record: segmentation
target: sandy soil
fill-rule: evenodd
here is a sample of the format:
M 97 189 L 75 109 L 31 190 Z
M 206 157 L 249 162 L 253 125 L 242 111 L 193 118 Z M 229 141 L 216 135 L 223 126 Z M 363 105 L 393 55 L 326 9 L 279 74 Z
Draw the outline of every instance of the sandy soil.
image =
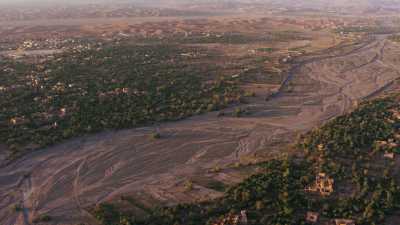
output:
M 96 203 L 113 199 L 124 194 L 134 194 L 135 198 L 144 202 L 174 203 L 218 196 L 219 192 L 208 188 L 200 183 L 195 183 L 193 192 L 182 191 L 182 185 L 187 180 L 202 177 L 221 181 L 225 183 L 234 183 L 240 181 L 246 175 L 225 170 L 218 172 L 208 172 L 217 166 L 223 168 L 238 162 L 245 162 L 248 158 L 261 157 L 273 157 L 281 153 L 282 147 L 292 142 L 297 133 L 306 131 L 353 108 L 359 100 L 381 92 L 396 79 L 400 77 L 400 64 L 396 61 L 400 52 L 400 47 L 382 38 L 341 49 L 334 49 L 316 56 L 306 58 L 294 66 L 280 91 L 267 101 L 268 89 L 256 85 L 257 97 L 249 99 L 249 104 L 245 105 L 249 115 L 238 118 L 229 115 L 233 108 L 225 110 L 226 116 L 218 117 L 215 112 L 177 122 L 165 123 L 158 126 L 104 133 L 87 137 L 74 139 L 63 144 L 32 153 L 7 166 L 0 168 L 0 224 L 30 224 L 32 219 L 40 214 L 47 214 L 53 217 L 54 224 L 74 224 L 85 221 L 95 225 L 85 209 Z M 162 134 L 162 139 L 153 140 L 148 137 L 156 130 Z M 11 209 L 15 203 L 20 203 L 24 209 L 17 212 Z

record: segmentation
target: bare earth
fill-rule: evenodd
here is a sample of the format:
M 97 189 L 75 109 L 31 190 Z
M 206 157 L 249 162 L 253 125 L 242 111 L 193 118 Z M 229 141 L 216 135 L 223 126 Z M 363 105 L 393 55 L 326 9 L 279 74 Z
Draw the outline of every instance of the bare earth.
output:
M 229 116 L 230 109 L 225 110 L 228 116 L 218 117 L 215 112 L 177 122 L 165 123 L 158 126 L 105 133 L 72 140 L 60 145 L 32 153 L 7 166 L 0 168 L 0 224 L 11 225 L 30 224 L 34 217 L 41 214 L 48 214 L 53 218 L 54 224 L 75 224 L 79 222 L 87 222 L 95 224 L 86 211 L 88 207 L 99 202 L 113 199 L 124 194 L 131 194 L 146 205 L 150 202 L 166 202 L 173 203 L 219 196 L 220 193 L 195 182 L 194 190 L 189 192 L 182 191 L 183 183 L 188 179 L 196 180 L 200 177 L 216 180 L 229 184 L 240 181 L 245 176 L 240 173 L 230 173 L 228 169 L 217 173 L 208 171 L 216 166 L 223 167 L 239 162 L 243 162 L 249 157 L 254 156 L 273 157 L 300 132 L 306 131 L 328 120 L 351 110 L 359 100 L 378 94 L 400 77 L 400 64 L 396 61 L 400 52 L 400 46 L 379 37 L 377 39 L 357 45 L 340 49 L 332 49 L 298 63 L 292 70 L 288 80 L 277 94 L 266 102 L 267 90 L 261 85 L 253 85 L 258 95 L 246 106 L 251 114 L 238 118 Z M 150 139 L 148 135 L 157 129 L 163 137 L 157 140 Z M 11 209 L 14 203 L 22 202 L 24 209 L 20 212 Z

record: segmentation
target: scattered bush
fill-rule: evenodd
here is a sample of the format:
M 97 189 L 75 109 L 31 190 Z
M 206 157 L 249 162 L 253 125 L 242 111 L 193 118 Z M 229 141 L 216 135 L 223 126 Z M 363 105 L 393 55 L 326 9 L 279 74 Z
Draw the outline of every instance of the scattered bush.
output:
M 244 97 L 256 97 L 256 93 L 251 91 L 248 91 L 244 93 Z
M 245 112 L 242 108 L 239 107 L 235 108 L 235 109 L 233 113 L 234 116 L 237 117 L 241 117 Z
M 151 138 L 154 139 L 160 139 L 161 138 L 161 134 L 157 132 L 155 132 L 151 134 Z
M 194 186 L 192 181 L 191 180 L 187 180 L 187 182 L 186 180 L 184 184 L 185 190 L 186 191 L 188 192 L 193 190 L 193 186 Z

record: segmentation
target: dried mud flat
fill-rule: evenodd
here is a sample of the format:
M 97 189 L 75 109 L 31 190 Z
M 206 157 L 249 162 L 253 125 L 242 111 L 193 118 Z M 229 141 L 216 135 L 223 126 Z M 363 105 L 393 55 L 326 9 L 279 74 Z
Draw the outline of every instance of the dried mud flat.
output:
M 194 182 L 194 189 L 189 192 L 183 191 L 183 183 L 187 180 L 217 180 L 224 183 L 233 183 L 241 181 L 246 174 L 227 169 L 220 172 L 208 172 L 217 166 L 222 167 L 246 160 L 250 156 L 272 157 L 278 155 L 284 146 L 292 142 L 297 133 L 306 131 L 351 109 L 362 99 L 379 94 L 400 77 L 400 66 L 399 62 L 400 46 L 379 37 L 374 40 L 343 48 L 331 49 L 313 57 L 305 58 L 292 68 L 287 80 L 277 94 L 265 101 L 268 91 L 263 85 L 254 85 L 257 96 L 244 106 L 251 114 L 238 118 L 229 115 L 233 108 L 225 110 L 227 116 L 218 117 L 216 113 L 211 113 L 176 122 L 164 123 L 156 127 L 148 127 L 100 134 L 72 140 L 60 145 L 32 153 L 7 166 L 0 168 L 0 224 L 14 225 L 30 224 L 37 215 L 46 214 L 53 218 L 53 224 L 76 224 L 80 222 L 95 224 L 86 211 L 88 207 L 100 202 L 114 199 L 122 195 L 130 194 L 144 204 L 155 203 L 191 201 L 201 198 L 220 196 L 220 193 L 199 182 Z M 156 130 L 162 134 L 162 138 L 153 140 L 148 137 Z M 22 203 L 22 211 L 11 210 L 14 203 Z

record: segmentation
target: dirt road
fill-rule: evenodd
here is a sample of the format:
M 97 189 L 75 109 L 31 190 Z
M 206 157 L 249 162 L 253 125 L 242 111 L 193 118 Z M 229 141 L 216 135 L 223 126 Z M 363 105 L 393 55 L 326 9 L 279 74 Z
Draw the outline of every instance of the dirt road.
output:
M 60 145 L 32 153 L 7 166 L 0 168 L 0 224 L 11 225 L 30 224 L 33 218 L 41 214 L 46 214 L 52 217 L 55 224 L 76 224 L 83 221 L 90 221 L 90 217 L 85 210 L 88 206 L 126 194 L 133 194 L 137 200 L 145 202 L 149 200 L 170 203 L 193 200 L 197 198 L 218 196 L 220 193 L 207 187 L 200 182 L 194 182 L 194 189 L 189 192 L 181 191 L 185 180 L 203 177 L 229 183 L 233 183 L 242 179 L 241 174 L 229 173 L 209 173 L 210 168 L 223 167 L 243 160 L 250 155 L 273 156 L 281 152 L 282 146 L 291 142 L 297 133 L 306 131 L 353 108 L 359 100 L 383 91 L 385 87 L 400 76 L 400 65 L 399 61 L 400 47 L 382 38 L 341 49 L 333 49 L 320 55 L 308 58 L 294 66 L 288 79 L 278 94 L 265 102 L 267 92 L 261 87 L 255 89 L 258 95 L 245 106 L 251 114 L 238 118 L 228 115 L 233 109 L 225 110 L 228 116 L 218 117 L 215 112 L 177 122 L 165 123 L 159 126 L 105 133 L 72 140 Z M 148 136 L 156 129 L 163 135 L 161 139 L 152 140 Z M 20 205 L 20 209 L 12 209 L 16 203 Z

